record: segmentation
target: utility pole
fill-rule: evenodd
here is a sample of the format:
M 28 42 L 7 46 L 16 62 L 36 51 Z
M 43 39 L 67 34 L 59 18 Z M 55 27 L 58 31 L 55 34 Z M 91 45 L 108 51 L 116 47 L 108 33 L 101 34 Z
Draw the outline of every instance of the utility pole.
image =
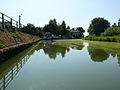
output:
M 19 15 L 19 29 L 21 29 L 21 15 L 23 14 Z
M 19 15 L 19 30 L 21 27 L 21 21 L 20 23 L 21 19 L 21 15 Z

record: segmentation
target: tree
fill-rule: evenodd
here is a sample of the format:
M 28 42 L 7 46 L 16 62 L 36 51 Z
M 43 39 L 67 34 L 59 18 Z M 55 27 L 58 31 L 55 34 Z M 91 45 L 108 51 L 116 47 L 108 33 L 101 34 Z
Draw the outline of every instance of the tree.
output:
M 64 20 L 61 25 L 62 29 L 61 31 L 61 35 L 65 35 L 67 32 L 66 24 Z
M 68 30 L 70 29 L 69 25 L 66 29 L 66 24 L 64 20 L 62 23 L 63 24 L 58 24 L 56 20 L 57 19 L 53 19 L 52 21 L 52 18 L 49 22 L 49 24 L 45 25 L 43 30 L 45 31 L 43 32 L 49 32 L 57 36 L 60 35 L 64 36 L 68 34 Z
M 61 24 L 58 24 L 57 27 L 58 34 L 61 35 L 62 33 L 62 29 Z
M 79 27 L 76 29 L 82 33 L 86 32 L 85 31 L 82 27 Z
M 31 34 L 34 35 L 38 35 L 39 32 L 37 28 L 36 30 L 36 28 L 33 24 L 29 23 L 28 22 L 27 26 L 24 26 L 21 31 L 25 33 Z
M 57 23 L 56 19 L 52 19 L 54 20 L 50 20 L 48 25 L 46 25 L 44 26 L 44 30 L 45 32 L 49 32 L 55 35 L 58 35 L 59 33 L 57 25 Z
M 90 35 L 94 35 L 95 33 L 96 36 L 100 36 L 101 33 L 105 31 L 105 28 L 106 30 L 109 26 L 110 28 L 110 23 L 108 22 L 109 21 L 103 18 L 94 18 L 91 22 L 90 27 L 89 25 L 88 31 Z
M 113 27 L 117 27 L 117 24 L 115 23 L 111 26 Z
M 118 25 L 120 28 L 120 18 L 118 21 Z
M 67 30 L 70 30 L 70 26 L 67 26 Z
M 81 27 L 77 27 L 76 30 L 80 31 L 80 37 L 84 37 L 84 34 L 82 34 L 86 31 Z
M 108 28 L 104 31 L 106 32 L 101 33 L 102 36 L 111 36 L 120 35 L 120 28 L 118 27 L 112 27 Z

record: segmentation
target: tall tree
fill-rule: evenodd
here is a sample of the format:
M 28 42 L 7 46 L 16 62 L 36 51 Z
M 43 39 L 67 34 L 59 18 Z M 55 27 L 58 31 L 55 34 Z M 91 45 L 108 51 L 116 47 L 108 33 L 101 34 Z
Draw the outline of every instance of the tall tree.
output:
M 86 32 L 85 31 L 82 27 L 77 27 L 77 30 L 81 32 L 82 33 Z
M 94 18 L 91 22 L 90 27 L 89 25 L 88 31 L 90 35 L 94 35 L 95 33 L 96 36 L 100 36 L 101 33 L 105 31 L 105 28 L 106 30 L 109 26 L 110 28 L 110 23 L 108 22 L 109 21 L 103 18 Z
M 84 37 L 84 34 L 82 34 L 86 31 L 81 27 L 77 27 L 76 30 L 80 31 L 80 37 Z
M 61 25 L 62 28 L 61 33 L 63 35 L 65 35 L 67 32 L 66 24 L 64 20 Z
M 44 30 L 45 32 L 49 32 L 55 35 L 58 35 L 59 34 L 58 30 L 57 23 L 56 19 L 52 19 L 54 20 L 50 20 L 49 22 L 50 23 L 44 26 Z

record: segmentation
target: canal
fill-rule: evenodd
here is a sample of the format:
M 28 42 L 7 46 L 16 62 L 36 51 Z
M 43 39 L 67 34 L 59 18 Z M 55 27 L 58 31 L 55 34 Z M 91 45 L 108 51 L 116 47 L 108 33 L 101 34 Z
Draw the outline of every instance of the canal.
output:
M 38 43 L 20 53 L 14 57 L 5 62 L 0 65 L 0 90 L 120 90 L 120 84 L 119 86 L 120 80 L 120 43 L 100 42 L 94 42 L 78 40 L 58 40 L 54 41 L 41 41 Z

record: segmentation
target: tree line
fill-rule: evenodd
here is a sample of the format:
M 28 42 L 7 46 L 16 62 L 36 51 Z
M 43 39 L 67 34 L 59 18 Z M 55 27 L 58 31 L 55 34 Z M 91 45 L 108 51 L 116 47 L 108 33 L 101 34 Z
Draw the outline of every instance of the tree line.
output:
M 56 19 L 51 20 L 53 19 L 51 19 L 49 22 L 49 24 L 46 24 L 43 29 L 43 31 L 52 33 L 53 34 L 57 36 L 60 35 L 64 36 L 63 35 L 67 36 L 65 35 L 67 35 L 70 28 L 70 26 L 66 26 L 65 20 L 64 22 L 63 20 L 61 24 L 58 24 L 56 20 Z
M 103 18 L 99 18 L 101 17 L 97 18 L 94 18 L 91 22 L 89 26 L 88 31 L 89 35 L 84 38 L 84 39 L 89 40 L 96 41 L 100 41 L 115 42 L 120 42 L 120 18 L 117 23 L 115 23 L 112 25 L 109 24 L 111 23 L 107 20 Z
M 68 26 L 64 20 L 63 20 L 61 24 L 56 22 L 58 21 L 56 19 L 52 19 L 48 21 L 50 22 L 43 27 L 44 28 L 39 27 L 35 27 L 33 24 L 29 23 L 28 22 L 27 26 L 24 26 L 21 30 L 22 32 L 34 35 L 38 35 L 42 33 L 40 32 L 49 32 L 54 35 L 57 36 L 72 37 L 72 33 L 71 35 L 70 30 L 74 30 L 74 31 L 78 30 L 79 32 L 80 33 L 76 36 L 75 37 L 75 38 L 79 38 L 84 37 L 84 34 L 82 34 L 86 31 L 81 27 L 73 28 L 71 29 L 69 25 Z
M 115 23 L 111 26 L 110 27 L 110 22 L 107 20 L 103 18 L 102 18 L 98 17 L 100 18 L 95 18 L 92 20 L 90 25 L 89 26 L 88 31 L 89 35 L 98 36 L 111 36 L 120 35 L 120 19 L 119 19 L 117 24 Z

